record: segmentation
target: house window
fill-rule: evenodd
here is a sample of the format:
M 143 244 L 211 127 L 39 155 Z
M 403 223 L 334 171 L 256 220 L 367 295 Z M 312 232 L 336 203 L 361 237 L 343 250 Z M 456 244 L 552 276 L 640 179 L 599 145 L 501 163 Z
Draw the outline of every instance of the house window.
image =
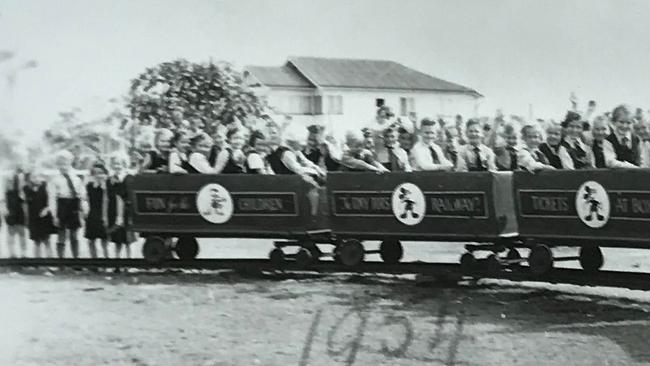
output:
M 339 95 L 331 95 L 327 97 L 328 101 L 327 114 L 339 115 L 343 114 L 343 97 Z
M 322 96 L 318 95 L 312 97 L 312 114 L 317 115 L 321 115 L 323 114 L 322 101 Z
M 408 116 L 411 112 L 415 113 L 415 101 L 413 97 L 401 97 L 400 100 L 400 116 Z
M 289 96 L 281 98 L 277 106 L 279 112 L 291 115 L 309 115 L 322 114 L 322 96 L 302 95 L 304 96 Z

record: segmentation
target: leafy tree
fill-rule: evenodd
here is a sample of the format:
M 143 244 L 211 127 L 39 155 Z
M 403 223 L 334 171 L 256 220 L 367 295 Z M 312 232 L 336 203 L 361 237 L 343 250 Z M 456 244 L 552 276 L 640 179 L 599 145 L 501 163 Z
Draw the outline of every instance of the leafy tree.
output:
M 151 124 L 155 127 L 167 127 L 181 123 L 183 119 L 192 120 L 199 117 L 207 132 L 212 133 L 219 124 L 230 124 L 237 118 L 242 121 L 260 115 L 264 105 L 245 85 L 242 75 L 227 63 L 194 63 L 181 59 L 170 62 L 164 62 L 152 68 L 148 68 L 131 82 L 127 105 L 133 119 L 141 124 Z
M 74 107 L 71 111 L 59 112 L 59 117 L 50 128 L 45 131 L 44 136 L 45 143 L 51 150 L 66 149 L 71 151 L 75 157 L 74 166 L 79 169 L 89 168 L 89 164 L 105 155 L 122 148 L 127 144 L 123 136 L 119 136 L 119 127 L 124 116 L 117 108 L 104 117 L 90 121 L 84 121 L 80 116 L 81 109 Z

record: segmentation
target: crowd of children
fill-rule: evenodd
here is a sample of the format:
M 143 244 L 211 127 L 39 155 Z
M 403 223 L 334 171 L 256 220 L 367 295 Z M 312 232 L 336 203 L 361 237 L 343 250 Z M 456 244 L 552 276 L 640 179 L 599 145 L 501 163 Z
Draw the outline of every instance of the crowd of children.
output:
M 280 125 L 268 119 L 260 126 L 251 129 L 239 123 L 221 127 L 211 136 L 200 128 L 201 121 L 157 130 L 153 148 L 142 156 L 135 169 L 143 173 L 200 174 L 297 174 L 314 186 L 310 196 L 316 208 L 328 172 L 337 171 L 405 172 L 416 171 L 494 171 L 617 168 L 650 168 L 650 132 L 644 118 L 622 105 L 600 116 L 584 116 L 574 110 L 568 112 L 561 123 L 535 121 L 527 123 L 498 116 L 488 123 L 473 119 L 465 121 L 459 115 L 453 124 L 427 118 L 420 120 L 395 118 L 389 107 L 381 106 L 372 122 L 365 128 L 346 131 L 344 141 L 339 142 L 320 125 L 308 126 L 305 140 L 288 124 Z M 129 257 L 129 243 L 134 240 L 127 229 L 127 214 L 124 183 L 127 161 L 119 155 L 111 156 L 109 167 L 97 162 L 92 168 L 85 187 L 79 177 L 70 173 L 72 155 L 64 151 L 57 156 L 58 174 L 46 180 L 42 174 L 18 170 L 5 184 L 5 217 L 10 255 L 15 256 L 15 243 L 20 242 L 21 254 L 26 255 L 26 228 L 35 246 L 34 256 L 51 255 L 49 235 L 57 233 L 57 256 L 64 257 L 65 243 L 69 240 L 72 257 L 78 257 L 77 233 L 83 222 L 91 256 L 97 258 L 96 242 L 100 243 L 103 256 L 108 257 L 108 242 L 114 243 L 116 258 L 124 247 Z
M 375 172 L 436 170 L 449 171 L 499 171 L 526 170 L 531 172 L 548 169 L 623 168 L 650 167 L 650 149 L 647 121 L 634 115 L 626 106 L 619 106 L 609 113 L 587 119 L 575 111 L 569 111 L 561 123 L 536 121 L 525 123 L 499 115 L 489 123 L 473 119 L 465 121 L 458 115 L 454 124 L 426 118 L 420 121 L 395 119 L 388 107 L 382 106 L 378 110 L 375 118 L 366 128 L 348 131 L 340 144 L 319 125 L 309 126 L 306 140 L 302 141 L 284 127 L 271 122 L 252 131 L 241 126 L 223 130 L 210 137 L 204 132 L 193 133 L 183 128 L 173 131 L 164 128 L 157 133 L 155 144 L 156 149 L 147 153 L 142 165 L 143 171 L 177 173 L 299 174 L 317 185 L 324 182 L 327 171 L 371 171 Z
M 66 257 L 67 242 L 73 259 L 79 257 L 78 231 L 84 226 L 84 236 L 87 241 L 90 255 L 94 258 L 98 257 L 96 242 L 100 242 L 103 256 L 108 259 L 108 242 L 115 244 L 115 257 L 120 257 L 123 246 L 126 251 L 126 257 L 130 256 L 129 244 L 133 241 L 133 235 L 128 235 L 126 223 L 128 212 L 125 203 L 126 190 L 125 185 L 127 159 L 120 154 L 116 154 L 109 159 L 110 168 L 99 162 L 92 167 L 86 183 L 72 170 L 73 155 L 67 151 L 60 151 L 54 159 L 58 172 L 47 177 L 41 170 L 26 171 L 19 166 L 5 182 L 4 195 L 0 206 L 7 229 L 7 243 L 10 257 L 27 257 L 27 232 L 34 246 L 33 257 L 49 257 L 53 256 L 50 244 L 51 236 L 56 235 L 56 253 L 59 258 Z M 18 241 L 19 251 L 15 248 Z

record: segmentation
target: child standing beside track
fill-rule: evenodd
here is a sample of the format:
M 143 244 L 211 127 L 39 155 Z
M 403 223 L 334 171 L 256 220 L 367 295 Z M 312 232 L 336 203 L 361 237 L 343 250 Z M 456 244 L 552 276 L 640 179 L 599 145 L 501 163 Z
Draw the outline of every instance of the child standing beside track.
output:
M 4 192 L 6 208 L 5 222 L 7 225 L 7 231 L 9 251 L 10 258 L 15 256 L 14 247 L 15 241 L 18 240 L 20 244 L 21 256 L 25 258 L 26 250 L 26 211 L 24 191 L 25 181 L 25 175 L 21 169 L 17 168 L 12 176 L 5 183 L 5 192 Z
M 126 258 L 130 258 L 130 243 L 127 237 L 126 224 L 126 219 L 127 211 L 125 206 L 126 192 L 125 180 L 126 176 L 124 170 L 128 164 L 127 159 L 119 154 L 114 154 L 110 160 L 111 176 L 106 180 L 107 200 L 107 232 L 108 240 L 115 244 L 115 258 L 121 257 L 121 249 L 125 246 Z
M 44 176 L 39 173 L 32 173 L 30 176 L 30 182 L 24 189 L 28 215 L 28 226 L 31 239 L 34 245 L 34 256 L 37 258 L 41 257 L 41 247 L 43 247 L 46 257 L 51 257 L 52 255 L 50 244 L 50 236 L 56 232 L 52 220 L 52 216 L 49 210 L 48 203 L 49 203 L 47 189 Z
M 104 258 L 108 258 L 107 239 L 107 228 L 108 195 L 107 191 L 106 180 L 108 173 L 104 165 L 97 163 L 91 169 L 91 179 L 86 186 L 86 192 L 88 203 L 88 210 L 85 223 L 85 237 L 88 241 L 89 250 L 92 258 L 97 258 L 97 254 L 96 241 L 99 240 L 101 244 Z
M 471 119 L 467 121 L 465 130 L 466 134 L 467 144 L 462 146 L 459 150 L 456 171 L 462 172 L 473 171 L 497 171 L 494 152 L 482 142 L 483 135 L 480 123 L 475 120 Z
M 64 258 L 66 239 L 69 237 L 72 254 L 74 258 L 78 258 L 78 230 L 81 226 L 80 215 L 82 201 L 85 201 L 85 190 L 80 178 L 72 173 L 72 164 L 73 156 L 68 150 L 63 150 L 56 155 L 56 164 L 60 174 L 58 174 L 51 179 L 48 185 L 48 192 L 49 206 L 53 215 L 53 222 L 55 227 L 57 227 L 57 253 L 60 258 Z

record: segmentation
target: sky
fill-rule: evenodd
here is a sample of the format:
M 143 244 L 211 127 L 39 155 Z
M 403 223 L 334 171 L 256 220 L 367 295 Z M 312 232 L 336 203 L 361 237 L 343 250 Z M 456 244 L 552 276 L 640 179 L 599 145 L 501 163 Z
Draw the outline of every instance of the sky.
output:
M 480 106 L 480 114 L 492 116 L 498 107 L 508 114 L 528 115 L 531 104 L 536 118 L 560 118 L 568 108 L 570 92 L 575 92 L 582 104 L 593 98 L 603 110 L 623 102 L 650 109 L 650 1 L 614 0 L 412 0 L 342 0 L 316 1 L 294 0 L 249 0 L 234 1 L 212 0 L 56 0 L 0 0 L 0 49 L 15 52 L 13 59 L 0 63 L 0 111 L 4 111 L 3 126 L 9 124 L 25 132 L 28 137 L 36 137 L 57 118 L 58 112 L 77 107 L 89 118 L 100 116 L 110 108 L 109 100 L 126 94 L 130 80 L 146 68 L 161 62 L 181 58 L 193 61 L 226 60 L 240 67 L 247 65 L 280 65 L 290 56 L 313 56 L 393 60 L 428 74 L 473 88 L 486 96 Z M 28 60 L 37 60 L 37 68 L 19 69 Z M 5 77 L 15 72 L 15 83 L 11 92 Z

